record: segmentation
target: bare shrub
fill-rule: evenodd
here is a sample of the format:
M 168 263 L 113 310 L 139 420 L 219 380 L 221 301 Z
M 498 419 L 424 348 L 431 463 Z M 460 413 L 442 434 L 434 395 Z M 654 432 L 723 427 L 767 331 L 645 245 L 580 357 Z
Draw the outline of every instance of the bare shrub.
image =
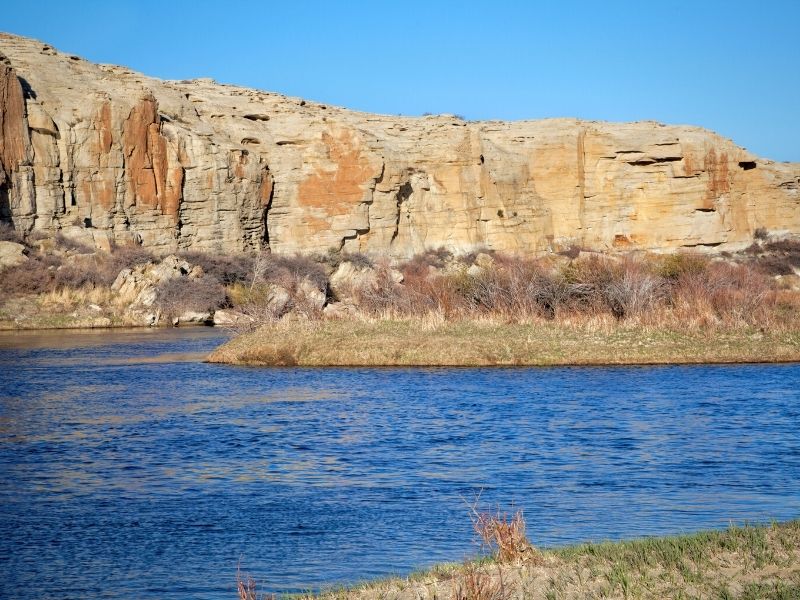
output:
M 87 254 L 93 252 L 93 249 L 80 241 L 64 236 L 61 232 L 57 232 L 53 239 L 57 248 L 64 251 L 68 251 L 81 254 Z
M 758 227 L 760 228 L 755 229 L 753 236 L 755 240 L 767 240 L 769 236 L 767 229 L 763 227 Z
M 447 318 L 454 318 L 463 314 L 466 309 L 463 298 L 462 281 L 458 275 L 428 274 L 425 266 L 426 271 L 415 269 L 404 269 L 404 284 L 393 289 L 399 293 L 394 303 L 397 309 L 408 315 L 421 315 L 433 312 L 439 313 Z
M 236 578 L 237 586 L 237 591 L 239 600 L 275 600 L 275 594 L 262 593 L 260 595 L 257 589 L 257 584 L 254 578 L 248 574 L 242 575 L 240 570 L 237 566 L 237 574 Z
M 100 282 L 105 285 L 111 285 L 122 270 L 144 264 L 152 263 L 156 260 L 153 253 L 139 245 L 131 244 L 113 245 L 110 253 L 97 252 L 94 256 L 94 264 L 98 274 Z
M 39 294 L 51 291 L 55 288 L 55 282 L 56 264 L 45 257 L 36 257 L 18 265 L 7 267 L 0 272 L 0 279 L 3 283 L 0 287 L 0 296 L 11 297 L 30 294 Z
M 154 262 L 155 258 L 152 252 L 139 245 L 131 244 L 124 244 L 126 245 L 114 246 L 110 255 L 114 263 L 120 267 L 119 270 L 126 268 L 131 268 L 138 265 Z
M 358 252 L 349 252 L 342 254 L 342 262 L 349 262 L 359 268 L 370 268 L 374 266 L 373 260 L 365 254 Z
M 559 255 L 572 259 L 578 258 L 578 257 L 582 251 L 582 247 L 578 245 L 572 244 L 565 250 L 558 252 Z
M 0 241 L 8 241 L 18 243 L 23 243 L 22 238 L 13 226 L 12 224 L 5 222 L 0 222 Z
M 656 307 L 667 295 L 667 290 L 665 282 L 662 278 L 649 272 L 641 262 L 627 260 L 616 272 L 615 276 L 608 282 L 603 290 L 603 294 L 606 302 L 615 317 L 619 319 L 627 317 L 639 316 Z
M 268 254 L 262 254 L 255 260 L 253 281 L 261 281 L 278 285 L 288 290 L 295 290 L 301 281 L 307 280 L 322 290 L 327 290 L 328 281 L 327 274 L 320 264 L 307 257 L 299 255 L 291 256 L 284 256 Z
M 754 260 L 754 265 L 772 275 L 786 275 L 794 273 L 796 269 L 800 269 L 800 241 L 791 239 L 784 239 L 771 241 L 763 245 L 762 250 L 764 253 Z
M 397 284 L 394 280 L 391 267 L 388 261 L 380 261 L 374 268 L 374 276 L 357 285 L 351 285 L 348 290 L 348 294 L 355 299 L 361 309 L 370 315 L 380 315 L 390 313 L 396 315 L 410 314 L 413 310 L 410 300 L 413 294 L 411 290 Z
M 724 263 L 711 263 L 704 273 L 688 273 L 682 276 L 674 283 L 672 291 L 672 304 L 677 307 L 682 307 L 695 315 L 701 315 L 705 312 L 710 312 L 716 319 L 733 323 L 757 324 L 774 303 L 776 296 L 768 278 L 764 274 L 749 266 Z
M 94 261 L 72 261 L 64 264 L 55 271 L 54 280 L 54 284 L 56 288 L 78 289 L 81 288 L 93 288 L 103 284 L 107 283 L 102 274 L 96 267 Z
M 249 281 L 252 275 L 254 263 L 254 258 L 243 254 L 236 255 L 214 254 L 203 252 L 181 252 L 178 256 L 191 264 L 200 266 L 205 274 L 215 277 L 223 285 L 231 285 L 236 283 Z
M 505 583 L 502 569 L 498 567 L 496 579 L 475 564 L 469 562 L 464 564 L 459 575 L 455 581 L 452 596 L 453 600 L 507 600 L 513 597 L 513 587 Z
M 471 518 L 474 530 L 484 546 L 492 550 L 498 562 L 516 562 L 530 558 L 535 554 L 533 547 L 526 537 L 526 523 L 521 509 L 516 511 L 513 515 L 498 510 L 492 513 L 478 510 L 475 504 L 471 508 Z
M 177 317 L 186 311 L 203 312 L 210 312 L 226 305 L 226 293 L 224 287 L 213 277 L 207 276 L 197 278 L 185 277 L 175 277 L 162 282 L 156 287 L 156 305 L 166 317 L 171 318 Z
M 584 259 L 573 260 L 561 269 L 559 275 L 565 288 L 563 303 L 566 310 L 587 313 L 607 311 L 609 307 L 606 295 L 607 288 L 619 277 L 620 267 L 616 262 L 606 258 L 592 255 Z
M 416 255 L 404 264 L 402 268 L 404 274 L 421 273 L 427 274 L 431 267 L 435 269 L 444 269 L 453 259 L 453 253 L 444 248 L 427 250 L 427 251 L 421 254 Z
M 764 250 L 771 252 L 780 253 L 784 255 L 796 256 L 800 256 L 800 240 L 787 238 L 785 239 L 770 241 L 764 245 Z
M 758 267 L 762 269 L 767 273 L 771 275 L 781 275 L 783 276 L 793 274 L 797 265 L 790 258 L 781 256 L 762 256 L 755 263 Z

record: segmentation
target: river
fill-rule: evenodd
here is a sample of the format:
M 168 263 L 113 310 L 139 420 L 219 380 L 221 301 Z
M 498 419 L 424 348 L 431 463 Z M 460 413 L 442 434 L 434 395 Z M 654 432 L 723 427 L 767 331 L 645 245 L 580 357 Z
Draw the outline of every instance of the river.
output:
M 483 507 L 523 508 L 532 542 L 544 546 L 721 528 L 732 522 L 781 520 L 800 517 L 800 365 L 430 369 L 410 368 L 249 368 L 204 364 L 201 357 L 225 339 L 225 333 L 208 327 L 172 330 L 0 333 L 0 598 L 234 598 L 237 564 L 272 591 L 299 591 L 414 570 L 436 562 L 461 560 L 477 553 L 467 509 L 479 493 Z

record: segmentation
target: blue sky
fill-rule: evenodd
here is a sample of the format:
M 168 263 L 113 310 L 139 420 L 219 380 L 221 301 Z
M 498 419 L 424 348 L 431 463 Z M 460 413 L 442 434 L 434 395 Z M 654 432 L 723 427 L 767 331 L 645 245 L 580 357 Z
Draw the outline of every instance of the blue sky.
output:
M 768 1 L 577 2 L 568 0 L 468 2 L 346 2 L 342 1 L 220 2 L 122 2 L 10 0 L 0 12 L 0 30 L 33 37 L 93 61 L 121 64 L 154 76 L 173 79 L 207 76 L 214 79 L 373 112 L 410 115 L 444 112 L 460 114 L 469 119 L 530 119 L 562 116 L 617 121 L 648 119 L 669 123 L 701 125 L 718 132 L 759 155 L 781 161 L 800 161 L 800 0 Z

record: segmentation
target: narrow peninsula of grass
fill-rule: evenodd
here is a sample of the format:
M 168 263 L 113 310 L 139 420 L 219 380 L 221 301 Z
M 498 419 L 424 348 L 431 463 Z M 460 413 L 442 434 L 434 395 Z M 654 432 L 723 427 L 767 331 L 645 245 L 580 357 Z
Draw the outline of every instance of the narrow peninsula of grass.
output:
M 470 366 L 648 364 L 779 362 L 800 360 L 800 331 L 763 331 L 753 328 L 746 328 L 687 331 L 633 327 L 574 325 L 544 322 L 511 324 L 479 321 L 465 321 L 433 323 L 421 320 L 348 320 L 315 321 L 282 320 L 236 337 L 215 350 L 207 359 L 211 362 L 247 365 L 298 366 Z
M 800 598 L 800 520 L 766 526 L 748 526 L 669 537 L 647 538 L 629 541 L 584 544 L 556 549 L 538 551 L 526 559 L 509 562 L 488 559 L 460 564 L 441 565 L 405 578 L 394 578 L 368 583 L 352 588 L 325 591 L 314 598 L 329 600 L 371 600 L 376 599 L 421 600 L 533 600 L 603 598 L 756 600 L 787 600 Z M 247 592 L 257 593 L 254 585 L 240 598 L 249 599 Z

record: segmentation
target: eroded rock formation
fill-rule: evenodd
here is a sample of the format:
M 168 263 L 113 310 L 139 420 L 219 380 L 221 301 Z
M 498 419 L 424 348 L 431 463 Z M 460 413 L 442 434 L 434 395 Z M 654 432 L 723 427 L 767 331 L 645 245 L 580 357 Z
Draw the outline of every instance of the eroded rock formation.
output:
M 102 247 L 134 240 L 164 252 L 187 248 L 214 251 L 243 251 L 269 246 L 274 252 L 313 252 L 336 248 L 402 257 L 441 246 L 460 252 L 480 247 L 533 253 L 576 245 L 597 249 L 632 248 L 667 250 L 683 247 L 730 248 L 748 244 L 756 229 L 800 234 L 800 166 L 761 159 L 716 134 L 700 128 L 646 122 L 618 124 L 561 119 L 519 122 L 466 122 L 450 115 L 412 118 L 366 114 L 206 80 L 160 81 L 117 66 L 98 65 L 64 54 L 41 42 L 2 34 L 0 42 L 0 192 L 0 215 L 21 231 L 58 231 Z

